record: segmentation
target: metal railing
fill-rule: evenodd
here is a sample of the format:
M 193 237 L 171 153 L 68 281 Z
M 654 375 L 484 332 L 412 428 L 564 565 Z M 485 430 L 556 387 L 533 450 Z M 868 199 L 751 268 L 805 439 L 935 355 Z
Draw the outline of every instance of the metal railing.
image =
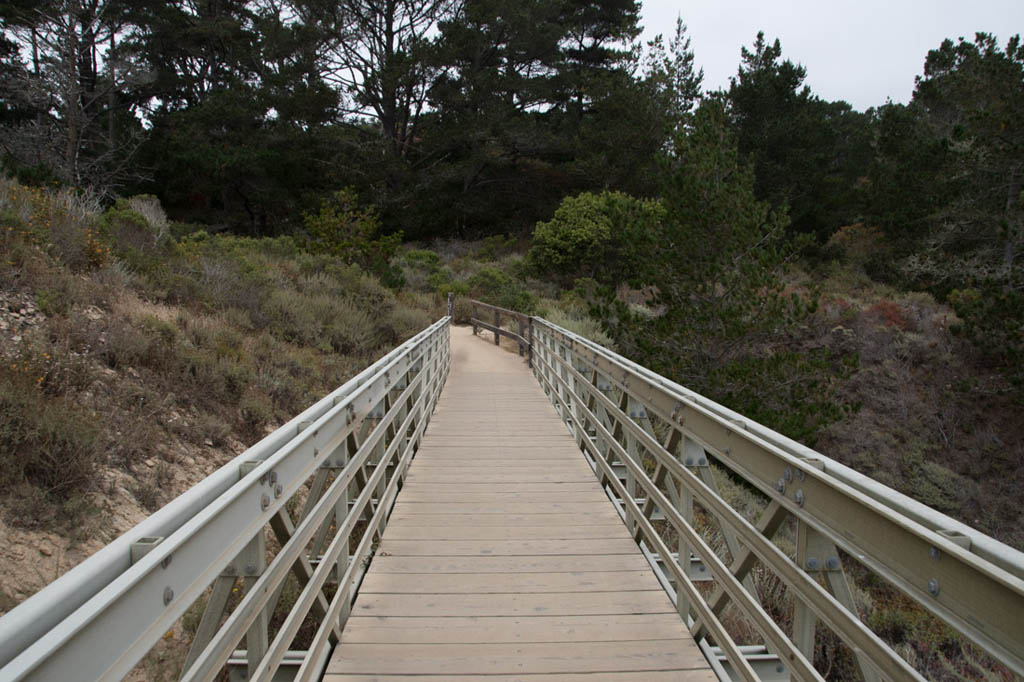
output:
M 349 614 L 354 597 L 446 379 L 450 364 L 449 317 L 445 317 L 403 344 L 206 479 L 0 619 L 0 680 L 77 680 L 122 679 L 190 608 L 198 621 L 180 679 L 213 680 L 227 667 L 233 678 L 269 681 L 287 668 L 287 679 L 318 679 Z
M 853 560 L 899 590 L 1018 674 L 1024 674 L 1024 554 L 1013 549 L 628 360 L 599 345 L 537 317 L 531 320 L 533 371 L 583 451 L 721 679 L 768 680 L 822 680 L 813 663 L 817 622 L 835 634 L 850 649 L 865 680 L 922 680 L 920 674 L 860 620 L 843 564 Z M 792 631 L 787 633 L 768 615 L 750 579 L 757 564 L 776 576 L 794 599 Z M 711 468 L 712 461 L 757 491 L 765 506 L 756 525 L 722 499 Z M 722 616 L 730 603 L 761 641 L 737 642 Z M 795 557 L 783 552 L 771 538 L 795 519 Z

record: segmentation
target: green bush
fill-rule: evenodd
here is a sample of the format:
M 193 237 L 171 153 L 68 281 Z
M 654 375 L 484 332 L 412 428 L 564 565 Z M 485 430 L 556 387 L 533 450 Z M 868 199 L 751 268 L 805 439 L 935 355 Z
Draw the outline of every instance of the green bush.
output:
M 42 498 L 63 503 L 96 485 L 105 450 L 101 435 L 100 422 L 65 398 L 47 398 L 40 388 L 40 377 L 32 376 L 23 365 L 5 365 L 0 371 L 0 483 L 6 489 L 26 485 L 39 491 Z
M 492 235 L 485 238 L 482 245 L 476 250 L 475 257 L 484 262 L 494 261 L 507 254 L 515 247 L 516 241 L 514 238 L 504 235 Z
M 103 214 L 100 222 L 104 239 L 110 243 L 113 254 L 132 269 L 144 273 L 152 272 L 164 266 L 166 250 L 173 247 L 167 221 L 154 197 L 142 196 L 129 199 L 119 199 Z
M 305 227 L 310 239 L 310 249 L 315 253 L 328 254 L 350 264 L 358 264 L 377 275 L 389 286 L 397 288 L 403 284 L 401 270 L 391 264 L 403 239 L 401 233 L 380 236 L 381 225 L 374 206 L 360 207 L 357 195 L 350 187 L 337 192 L 329 199 L 323 201 L 318 214 L 306 214 L 304 218 Z
M 574 197 L 566 197 L 556 210 L 551 221 L 537 223 L 528 257 L 529 266 L 538 275 L 568 284 L 579 278 L 591 277 L 614 285 L 629 277 L 635 263 L 658 223 L 664 219 L 664 210 L 658 201 L 636 199 L 623 193 L 606 191 L 599 194 L 587 192 Z
M 475 298 L 484 302 L 528 314 L 534 314 L 537 303 L 537 297 L 525 287 L 523 283 L 513 278 L 509 275 L 493 267 L 484 267 L 468 280 L 469 293 Z
M 1024 292 L 1001 287 L 994 283 L 986 283 L 973 288 L 958 289 L 951 292 L 947 298 L 962 322 L 950 330 L 964 337 L 970 341 L 985 354 L 1000 364 L 1020 395 L 1024 395 Z

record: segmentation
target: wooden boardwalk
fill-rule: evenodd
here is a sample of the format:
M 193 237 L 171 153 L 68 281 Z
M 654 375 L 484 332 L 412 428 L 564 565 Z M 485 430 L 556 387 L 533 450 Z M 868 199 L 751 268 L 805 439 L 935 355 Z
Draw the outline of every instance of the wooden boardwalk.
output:
M 548 682 L 716 680 L 712 671 L 553 408 L 522 359 L 472 335 L 468 328 L 452 327 L 452 370 L 421 448 L 413 462 L 380 545 L 327 670 L 327 682 L 478 680 Z

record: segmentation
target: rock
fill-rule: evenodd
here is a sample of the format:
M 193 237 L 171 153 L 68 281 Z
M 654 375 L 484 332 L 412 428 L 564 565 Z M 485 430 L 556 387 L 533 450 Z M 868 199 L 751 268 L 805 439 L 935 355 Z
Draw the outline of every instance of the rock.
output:
M 214 444 L 213 444 L 212 440 L 208 439 L 204 440 L 204 445 L 206 445 L 208 447 L 213 447 Z
M 43 545 L 39 547 L 39 551 L 41 555 L 48 557 L 52 556 L 52 551 L 48 546 Z

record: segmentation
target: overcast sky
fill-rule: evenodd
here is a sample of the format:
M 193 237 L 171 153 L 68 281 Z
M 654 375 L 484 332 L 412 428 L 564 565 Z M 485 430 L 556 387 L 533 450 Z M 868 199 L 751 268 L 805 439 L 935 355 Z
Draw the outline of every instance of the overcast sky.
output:
M 977 31 L 995 33 L 1002 48 L 1010 36 L 1024 32 L 1024 0 L 846 0 L 840 3 L 833 0 L 643 0 L 644 41 L 661 32 L 668 39 L 674 32 L 676 15 L 681 15 L 688 28 L 697 64 L 704 68 L 706 89 L 727 88 L 729 77 L 737 73 L 741 46 L 751 46 L 759 29 L 764 31 L 767 39 L 780 38 L 783 58 L 802 64 L 808 72 L 806 83 L 816 95 L 828 100 L 844 99 L 860 110 L 884 104 L 887 98 L 900 103 L 910 100 L 915 76 L 921 74 L 928 50 L 938 47 L 944 38 L 973 37 Z

